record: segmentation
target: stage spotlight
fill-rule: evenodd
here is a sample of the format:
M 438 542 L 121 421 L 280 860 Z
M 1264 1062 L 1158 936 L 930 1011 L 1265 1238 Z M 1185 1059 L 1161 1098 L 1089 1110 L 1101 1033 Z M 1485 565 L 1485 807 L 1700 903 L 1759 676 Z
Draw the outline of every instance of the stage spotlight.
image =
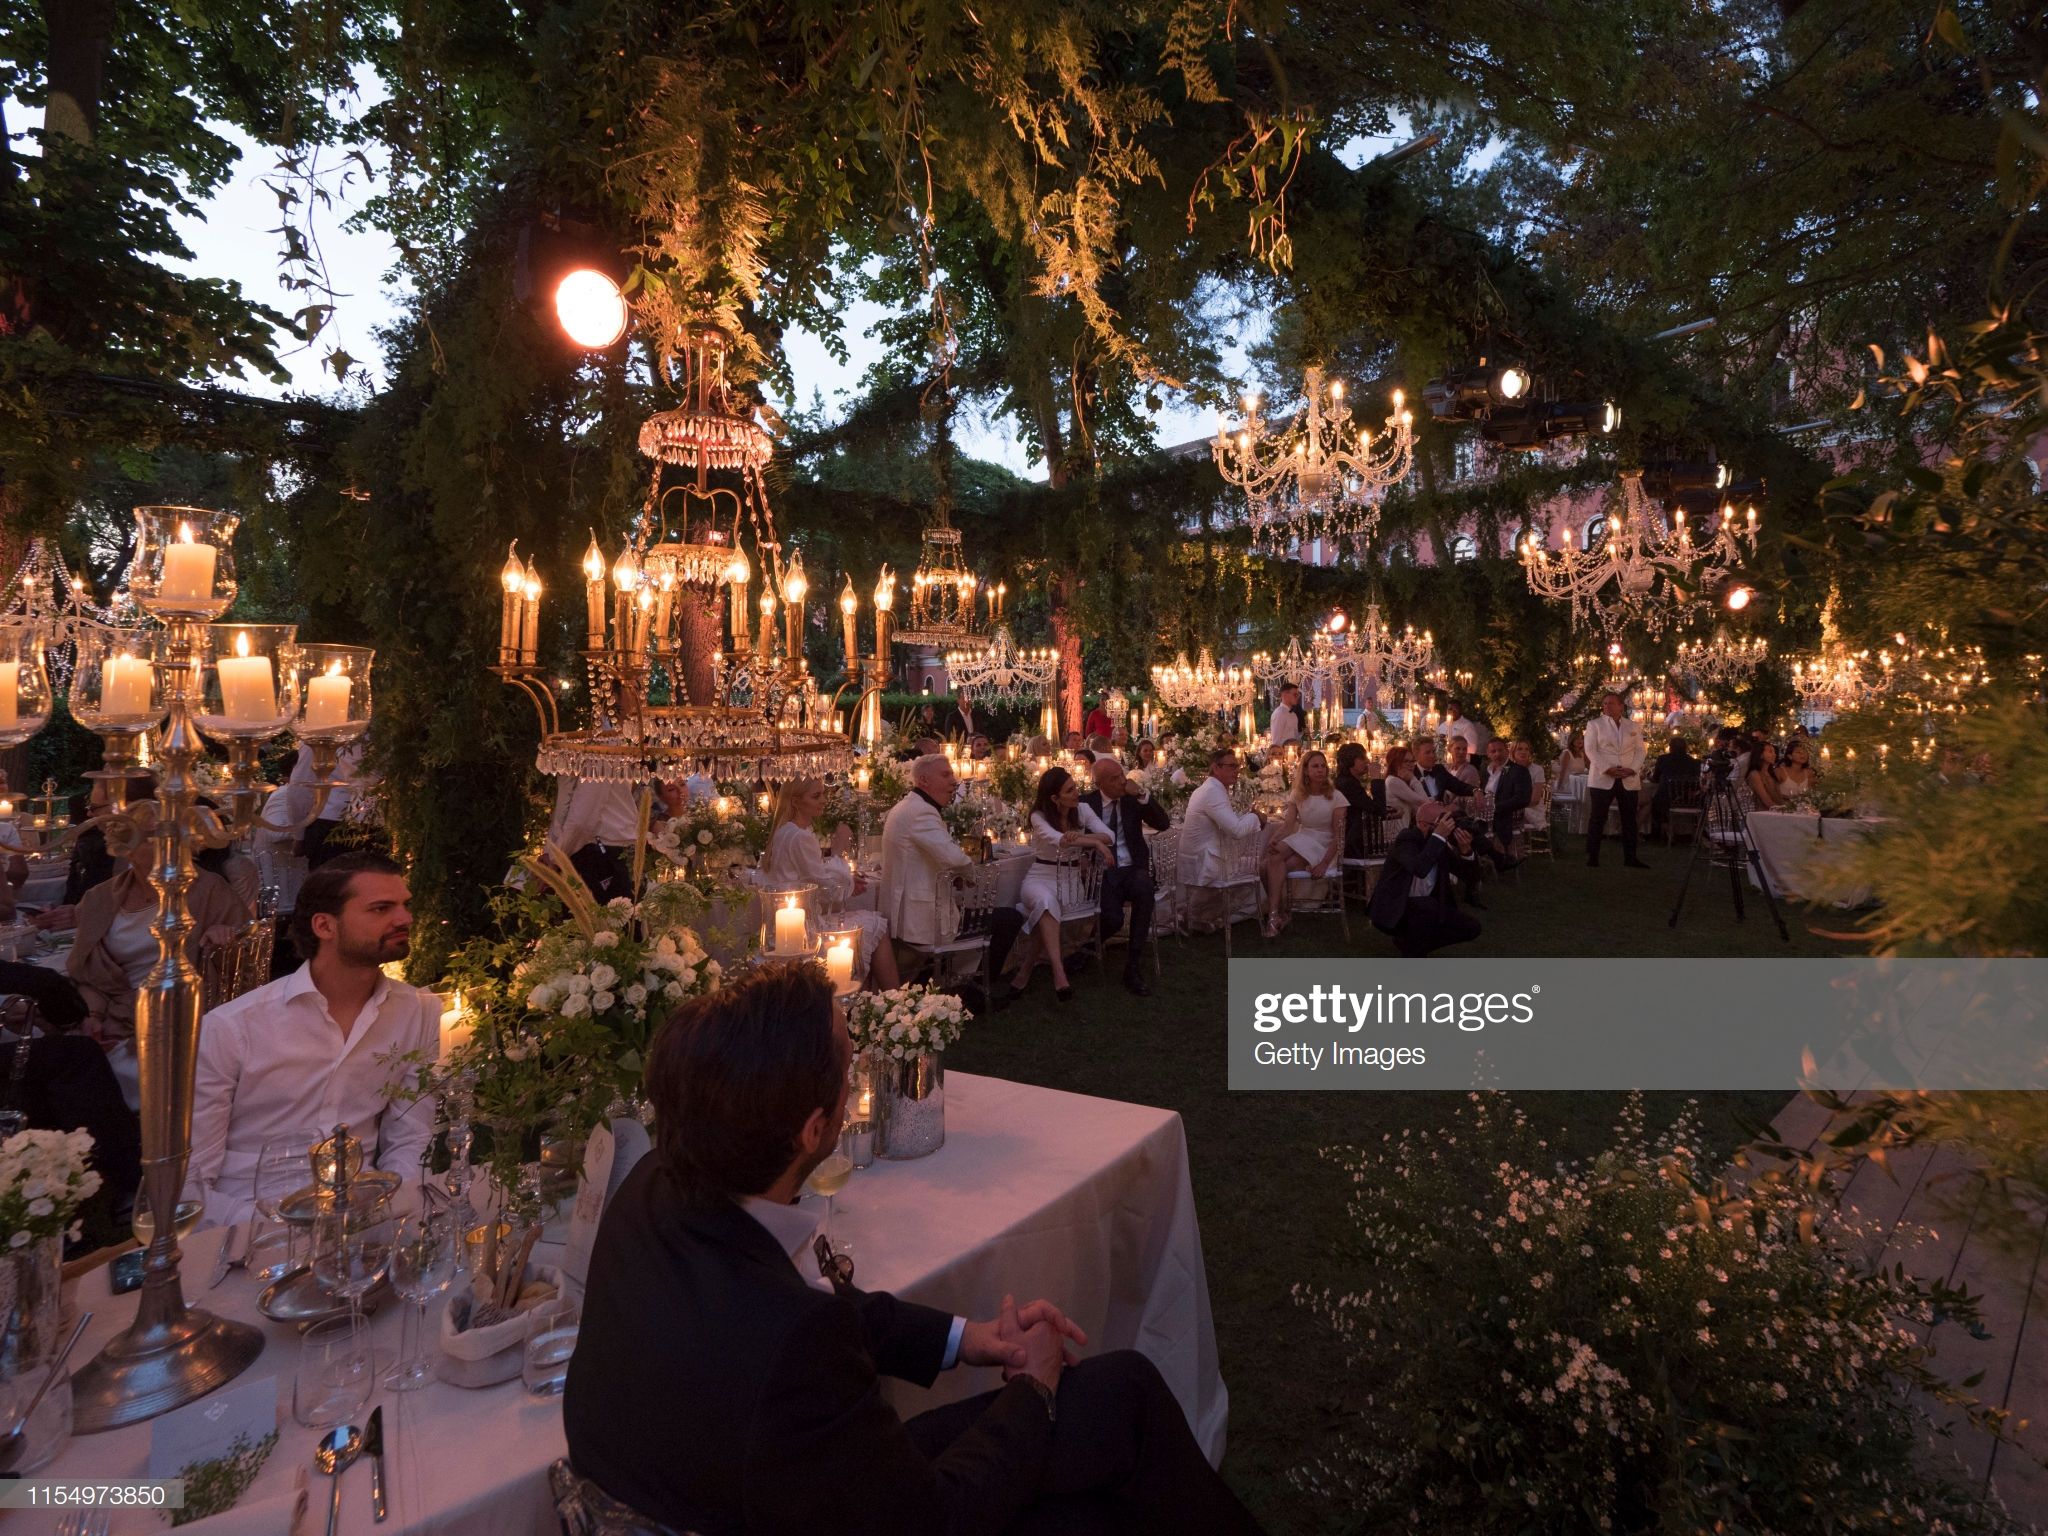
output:
M 1496 382 L 1496 387 L 1500 397 L 1511 402 L 1519 399 L 1527 392 L 1530 380 L 1527 372 L 1513 365 L 1501 371 Z
M 554 298 L 555 314 L 565 333 L 580 346 L 600 350 L 616 343 L 625 332 L 629 317 L 627 304 L 618 284 L 609 275 L 585 266 L 567 273 L 556 286 Z

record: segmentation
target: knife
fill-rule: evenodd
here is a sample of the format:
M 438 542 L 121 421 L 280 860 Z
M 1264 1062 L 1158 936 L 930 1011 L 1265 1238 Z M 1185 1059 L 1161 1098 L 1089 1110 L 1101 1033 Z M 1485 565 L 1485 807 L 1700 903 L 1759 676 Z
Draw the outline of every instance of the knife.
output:
M 243 1229 L 241 1223 L 231 1224 L 223 1235 L 212 1274 L 207 1289 L 216 1288 L 224 1279 L 232 1265 L 232 1259 L 238 1235 Z
M 372 1474 L 372 1495 L 375 1523 L 384 1523 L 388 1514 L 384 1482 L 382 1427 L 382 1409 L 380 1404 L 370 1415 L 363 1443 L 363 1451 L 371 1458 Z

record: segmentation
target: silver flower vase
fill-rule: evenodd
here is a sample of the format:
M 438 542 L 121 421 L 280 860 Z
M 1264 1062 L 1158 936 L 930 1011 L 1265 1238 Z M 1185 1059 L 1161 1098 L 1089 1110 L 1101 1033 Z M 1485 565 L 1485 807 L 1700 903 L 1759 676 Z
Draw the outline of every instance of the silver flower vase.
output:
M 0 1250 L 0 1423 L 0 1427 L 10 1426 L 41 1383 L 43 1374 L 62 1342 L 61 1258 L 63 1237 L 59 1232 L 16 1248 Z M 43 1400 L 32 1424 L 25 1426 L 29 1443 L 24 1458 L 12 1469 L 19 1473 L 31 1472 L 51 1460 L 71 1432 L 72 1400 L 69 1379 L 60 1378 Z
M 945 1139 L 943 1054 L 935 1052 L 878 1062 L 875 1083 L 876 1155 L 884 1159 L 905 1160 L 926 1156 L 942 1147 Z

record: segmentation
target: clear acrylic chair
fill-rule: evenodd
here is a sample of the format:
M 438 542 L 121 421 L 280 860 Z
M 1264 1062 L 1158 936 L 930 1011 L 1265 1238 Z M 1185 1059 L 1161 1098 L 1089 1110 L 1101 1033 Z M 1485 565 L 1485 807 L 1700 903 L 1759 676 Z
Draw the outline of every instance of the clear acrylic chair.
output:
M 1263 914 L 1262 832 L 1258 831 L 1220 842 L 1206 861 L 1209 868 L 1183 866 L 1181 886 L 1188 895 L 1190 930 L 1196 893 L 1214 892 L 1220 901 L 1226 960 L 1231 956 L 1234 923 L 1250 918 L 1256 925 Z M 1237 911 L 1238 894 L 1245 891 L 1252 893 L 1251 911 L 1247 914 Z

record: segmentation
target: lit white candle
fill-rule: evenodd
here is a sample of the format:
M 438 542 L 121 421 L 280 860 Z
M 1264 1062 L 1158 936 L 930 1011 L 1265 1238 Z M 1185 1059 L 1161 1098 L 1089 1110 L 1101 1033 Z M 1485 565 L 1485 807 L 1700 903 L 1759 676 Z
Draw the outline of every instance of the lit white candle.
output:
M 450 1000 L 444 1007 L 439 1020 L 440 1059 L 446 1060 L 452 1051 L 468 1043 L 474 1032 L 475 1020 L 467 1013 L 462 994 L 459 990 L 451 994 Z
M 19 663 L 14 661 L 0 662 L 0 727 L 12 727 L 18 723 Z
M 212 545 L 192 541 L 189 528 L 181 526 L 181 541 L 165 545 L 162 573 L 158 590 L 159 600 L 166 601 L 209 603 L 214 598 L 214 577 L 217 552 Z
M 102 662 L 100 713 L 104 716 L 126 718 L 146 717 L 150 714 L 151 664 L 143 658 L 126 655 L 113 655 Z
M 799 953 L 808 948 L 804 910 L 798 905 L 795 894 L 785 898 L 785 904 L 775 911 L 774 936 L 774 950 L 779 953 Z
M 310 679 L 303 724 L 306 729 L 326 729 L 342 727 L 348 723 L 352 681 L 340 673 L 338 663 L 331 663 L 328 673 Z
M 219 657 L 216 664 L 220 684 L 223 714 L 229 721 L 240 724 L 258 724 L 273 721 L 278 713 L 273 667 L 269 656 L 251 656 L 247 632 L 240 632 L 235 639 L 236 655 Z
M 853 990 L 854 949 L 850 939 L 840 938 L 831 944 L 827 951 L 827 973 L 835 994 L 844 994 Z

